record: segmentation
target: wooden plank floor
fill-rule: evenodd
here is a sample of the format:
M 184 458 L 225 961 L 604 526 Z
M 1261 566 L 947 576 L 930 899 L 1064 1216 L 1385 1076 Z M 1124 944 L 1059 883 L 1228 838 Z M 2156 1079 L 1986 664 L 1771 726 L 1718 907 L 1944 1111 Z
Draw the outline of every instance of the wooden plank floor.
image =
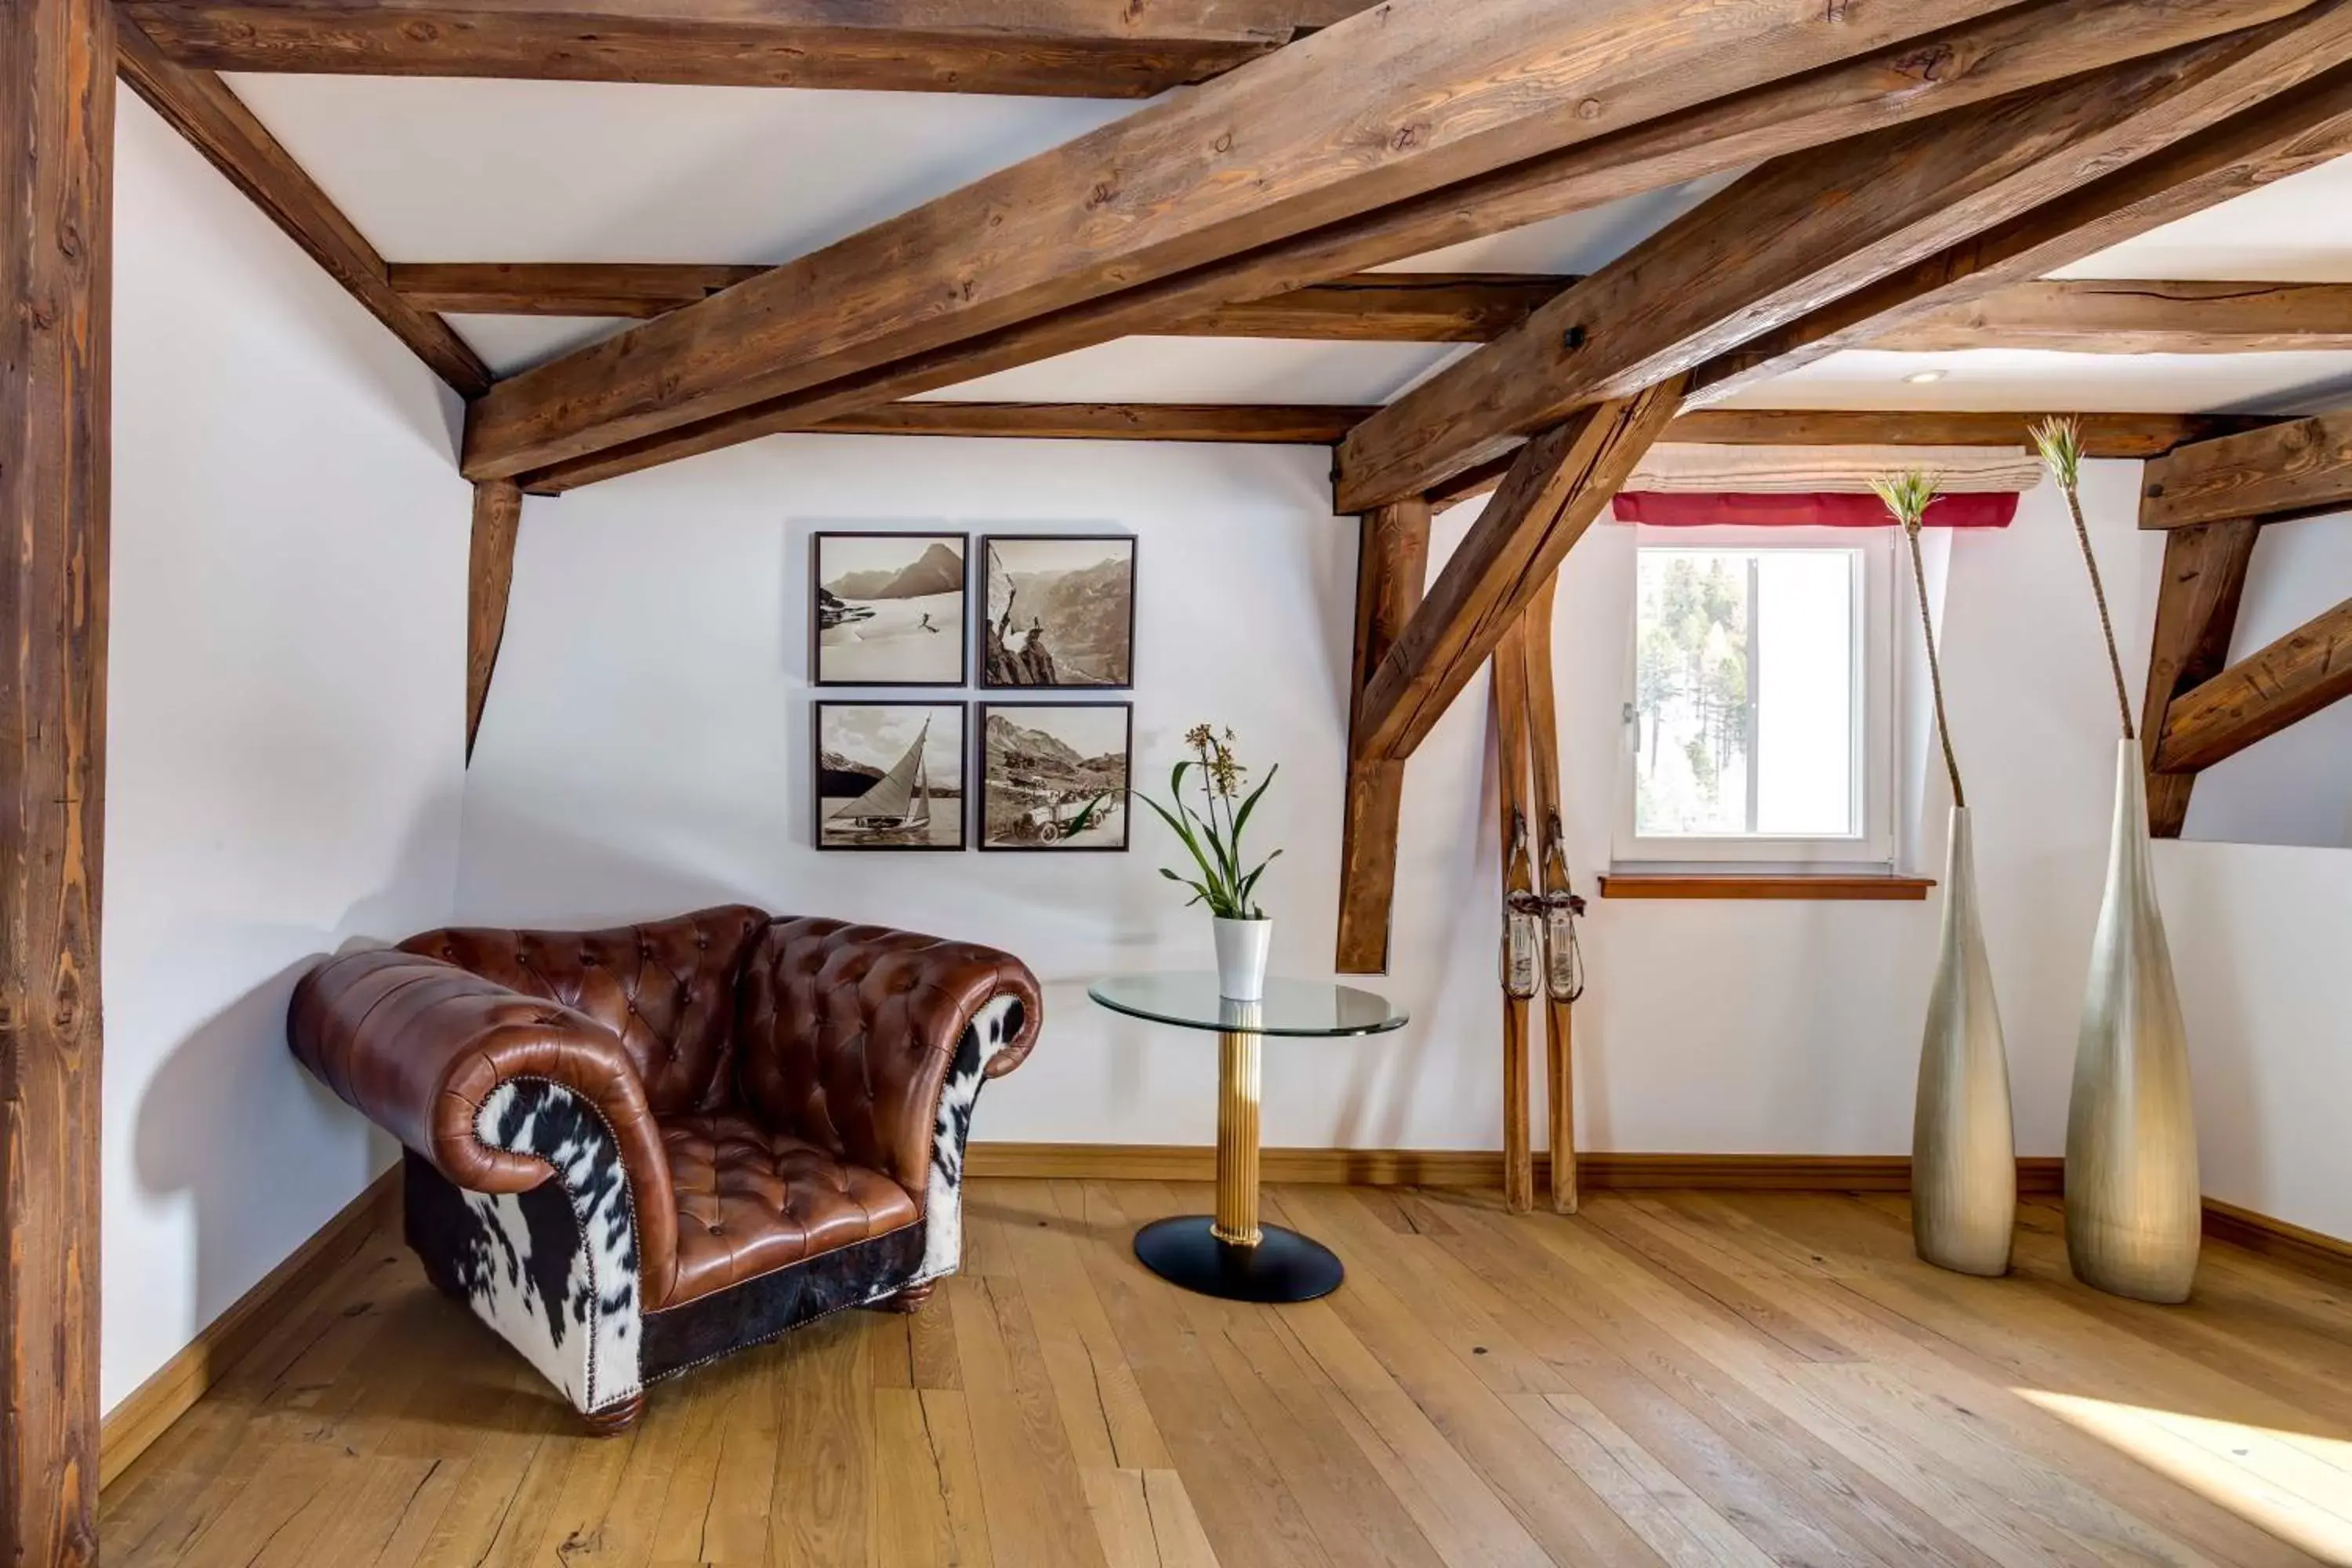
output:
M 1900 1199 L 1684 1194 L 1596 1196 L 1579 1218 L 1505 1216 L 1493 1194 L 1274 1188 L 1268 1208 L 1339 1251 L 1350 1279 L 1326 1302 L 1274 1310 L 1214 1302 L 1170 1289 L 1134 1264 L 1127 1242 L 1138 1220 L 1206 1207 L 1206 1187 L 992 1180 L 973 1184 L 966 1268 L 915 1319 L 851 1312 L 653 1390 L 646 1420 L 628 1436 L 594 1440 L 506 1348 L 430 1290 L 391 1233 L 366 1248 L 104 1494 L 102 1545 L 109 1564 L 510 1564 L 1130 1565 L 2352 1563 L 2352 1290 L 2247 1252 L 2210 1246 L 2195 1301 L 2169 1310 L 2095 1295 L 2067 1279 L 2054 1207 L 2029 1206 L 2014 1278 L 1981 1282 L 1913 1260 Z

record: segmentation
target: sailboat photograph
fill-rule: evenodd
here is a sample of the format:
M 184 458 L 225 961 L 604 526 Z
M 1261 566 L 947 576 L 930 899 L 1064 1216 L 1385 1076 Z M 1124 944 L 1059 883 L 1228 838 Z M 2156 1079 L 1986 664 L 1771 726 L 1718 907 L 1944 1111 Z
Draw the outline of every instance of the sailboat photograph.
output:
M 965 708 L 962 704 L 825 702 L 815 703 L 815 842 L 824 849 L 961 849 L 964 847 L 966 784 Z

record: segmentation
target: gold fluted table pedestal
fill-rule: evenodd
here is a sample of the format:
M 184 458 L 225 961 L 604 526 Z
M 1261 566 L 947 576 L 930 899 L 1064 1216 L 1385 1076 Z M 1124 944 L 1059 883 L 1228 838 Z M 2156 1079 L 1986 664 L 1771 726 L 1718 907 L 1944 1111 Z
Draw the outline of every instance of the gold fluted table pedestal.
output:
M 1261 1036 L 1236 1030 L 1220 1033 L 1220 1099 L 1217 1152 L 1215 1215 L 1211 1233 L 1219 1242 L 1254 1247 L 1263 1241 L 1259 1213 L 1260 1157 L 1260 1103 L 1262 1089 Z M 1258 1004 L 1236 1004 L 1237 1009 L 1257 1011 Z
M 1328 984 L 1271 980 L 1264 999 L 1244 1003 L 1217 996 L 1214 974 L 1133 975 L 1097 983 L 1088 989 L 1094 1000 L 1115 1012 L 1182 1027 L 1216 1031 L 1219 1037 L 1219 1100 L 1214 1214 L 1166 1218 L 1141 1226 L 1133 1243 L 1139 1261 L 1164 1279 L 1197 1292 L 1223 1299 L 1271 1303 L 1311 1300 L 1336 1290 L 1345 1276 L 1339 1258 L 1321 1244 L 1286 1227 L 1263 1223 L 1260 1209 L 1262 1049 L 1266 1037 L 1341 1037 L 1386 1032 L 1402 1026 L 1406 1017 L 1372 993 Z

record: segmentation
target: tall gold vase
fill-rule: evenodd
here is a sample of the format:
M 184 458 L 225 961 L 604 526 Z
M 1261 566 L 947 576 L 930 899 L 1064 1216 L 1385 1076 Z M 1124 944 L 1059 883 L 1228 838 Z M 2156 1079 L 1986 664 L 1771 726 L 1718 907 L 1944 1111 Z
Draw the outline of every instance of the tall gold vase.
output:
M 2079 1280 L 2114 1294 L 2162 1304 L 2183 1301 L 2190 1294 L 2201 1240 L 2201 1203 L 2186 1034 L 2150 864 L 2142 756 L 2137 742 L 2118 742 L 2115 820 L 2106 891 L 2097 924 L 2073 1084 L 2065 1163 L 2065 1228 L 2071 1266 Z
M 2009 1271 L 2016 1204 L 2016 1170 L 2010 1084 L 2003 1037 L 1981 926 L 1974 868 L 1969 811 L 1955 806 L 1950 820 L 1938 958 L 1923 1040 L 1916 1103 L 1913 1156 L 1913 1226 L 1916 1255 L 1929 1263 L 1965 1274 L 1997 1277 Z

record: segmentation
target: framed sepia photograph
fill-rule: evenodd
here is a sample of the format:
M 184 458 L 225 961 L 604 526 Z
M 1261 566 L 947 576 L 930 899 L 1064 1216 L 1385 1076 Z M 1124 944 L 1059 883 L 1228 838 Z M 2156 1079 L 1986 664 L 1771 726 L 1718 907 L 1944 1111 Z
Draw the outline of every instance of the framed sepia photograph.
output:
M 965 684 L 970 640 L 967 623 L 968 536 L 955 533 L 820 531 L 813 535 L 810 615 L 813 680 L 816 685 L 876 687 L 959 686 Z
M 1082 703 L 980 703 L 980 847 L 984 850 L 1125 851 L 1129 847 L 1131 705 L 1124 702 Z
M 959 703 L 819 701 L 814 703 L 814 843 L 819 849 L 962 850 L 966 846 L 966 704 Z
M 1127 689 L 1132 687 L 1137 541 L 1129 535 L 994 535 L 981 540 L 986 586 L 981 640 L 982 686 L 993 689 Z

